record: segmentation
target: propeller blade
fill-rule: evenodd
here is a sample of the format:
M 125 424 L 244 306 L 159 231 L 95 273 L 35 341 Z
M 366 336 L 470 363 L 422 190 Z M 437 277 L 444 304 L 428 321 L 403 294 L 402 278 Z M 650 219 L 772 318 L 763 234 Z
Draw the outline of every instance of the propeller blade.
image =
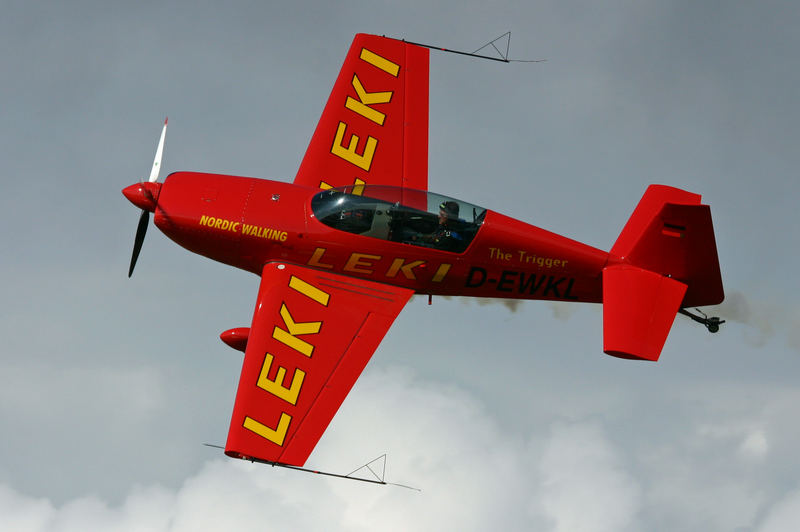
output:
M 148 227 L 150 214 L 149 211 L 142 210 L 137 229 L 129 270 L 128 277 L 130 278 L 135 267 Z
M 165 137 L 167 126 L 168 118 L 166 118 L 163 127 L 159 142 L 157 148 L 155 157 L 149 178 L 149 182 L 154 182 L 158 180 L 159 175 L 164 145 Z

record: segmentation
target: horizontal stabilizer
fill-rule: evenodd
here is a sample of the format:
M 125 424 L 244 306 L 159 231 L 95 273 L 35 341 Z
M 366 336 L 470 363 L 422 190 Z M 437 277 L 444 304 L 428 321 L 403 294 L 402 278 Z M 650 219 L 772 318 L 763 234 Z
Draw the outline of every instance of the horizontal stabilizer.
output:
M 604 350 L 607 354 L 621 358 L 657 361 L 660 354 L 687 288 L 686 284 L 665 276 L 633 266 L 625 265 L 617 265 L 603 269 L 603 308 Z

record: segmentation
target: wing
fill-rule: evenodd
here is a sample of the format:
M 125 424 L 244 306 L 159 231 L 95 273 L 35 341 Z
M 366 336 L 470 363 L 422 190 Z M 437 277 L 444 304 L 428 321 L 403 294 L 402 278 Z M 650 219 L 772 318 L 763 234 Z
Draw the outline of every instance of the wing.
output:
M 427 49 L 397 40 L 373 35 L 357 34 L 354 39 L 293 183 L 327 189 L 343 185 L 380 184 L 427 190 L 429 53 Z
M 413 292 L 405 289 L 313 270 L 298 266 L 273 262 L 264 267 L 252 324 L 249 335 L 225 451 L 228 456 L 246 459 L 250 457 L 297 466 L 302 466 L 387 331 Z

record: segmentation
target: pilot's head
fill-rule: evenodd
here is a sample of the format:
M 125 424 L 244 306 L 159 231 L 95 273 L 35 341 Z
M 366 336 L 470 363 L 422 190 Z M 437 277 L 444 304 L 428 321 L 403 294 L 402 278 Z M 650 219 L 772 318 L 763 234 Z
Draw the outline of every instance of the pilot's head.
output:
M 454 220 L 458 218 L 459 212 L 459 205 L 454 201 L 445 201 L 440 204 L 439 209 L 439 217 L 440 223 L 447 220 Z

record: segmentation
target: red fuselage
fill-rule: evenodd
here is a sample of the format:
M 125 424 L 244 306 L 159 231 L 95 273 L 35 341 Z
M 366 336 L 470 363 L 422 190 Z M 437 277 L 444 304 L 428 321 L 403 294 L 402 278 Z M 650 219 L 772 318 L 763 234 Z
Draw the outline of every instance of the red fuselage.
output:
M 217 261 L 258 274 L 266 262 L 281 261 L 408 288 L 422 294 L 602 302 L 601 273 L 609 258 L 608 253 L 492 211 L 487 211 L 478 231 L 464 252 L 456 253 L 356 234 L 332 228 L 317 220 L 311 208 L 311 200 L 321 190 L 278 181 L 191 172 L 178 172 L 170 175 L 160 187 L 155 212 L 155 224 L 172 240 L 189 250 Z

